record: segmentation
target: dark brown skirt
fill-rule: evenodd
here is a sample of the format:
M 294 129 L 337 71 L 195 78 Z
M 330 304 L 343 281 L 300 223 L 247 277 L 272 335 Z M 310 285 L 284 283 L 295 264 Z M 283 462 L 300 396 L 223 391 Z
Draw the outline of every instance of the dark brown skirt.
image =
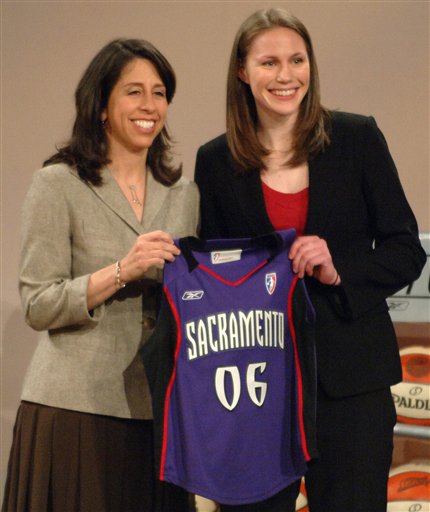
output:
M 188 510 L 188 495 L 177 487 L 160 483 L 155 477 L 153 467 L 153 444 L 152 421 L 122 419 L 55 408 L 27 402 L 22 402 L 18 411 L 8 468 L 2 512 L 184 512 Z

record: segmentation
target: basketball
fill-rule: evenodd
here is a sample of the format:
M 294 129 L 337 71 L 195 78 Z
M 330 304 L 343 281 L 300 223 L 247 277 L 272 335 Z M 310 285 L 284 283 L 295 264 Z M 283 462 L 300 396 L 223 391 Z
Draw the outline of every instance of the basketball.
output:
M 397 418 L 400 423 L 405 423 L 419 425 L 430 425 L 430 347 L 416 346 L 411 346 L 401 350 L 400 353 L 403 375 L 403 379 L 401 383 L 391 387 L 391 391 L 396 408 Z
M 309 510 L 307 504 L 306 490 L 305 488 L 304 479 L 301 480 L 300 488 L 300 492 L 298 497 L 296 501 L 296 512 L 309 512 Z
M 409 511 L 418 512 L 430 512 L 430 465 L 426 462 L 404 464 L 392 469 L 390 472 L 388 483 L 388 501 L 387 512 L 405 512 Z

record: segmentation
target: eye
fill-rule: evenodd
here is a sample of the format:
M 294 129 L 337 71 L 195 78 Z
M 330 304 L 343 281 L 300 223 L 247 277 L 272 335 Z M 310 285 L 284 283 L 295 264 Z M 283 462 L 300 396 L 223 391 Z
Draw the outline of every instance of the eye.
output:
M 263 66 L 268 67 L 273 67 L 275 65 L 275 61 L 273 60 L 267 60 L 262 63 Z
M 154 93 L 157 96 L 164 98 L 166 97 L 166 91 L 164 90 L 155 90 Z
M 126 93 L 129 95 L 137 95 L 141 93 L 140 89 L 131 89 Z
M 303 57 L 299 56 L 293 58 L 293 63 L 296 64 L 300 64 L 306 61 L 305 60 Z

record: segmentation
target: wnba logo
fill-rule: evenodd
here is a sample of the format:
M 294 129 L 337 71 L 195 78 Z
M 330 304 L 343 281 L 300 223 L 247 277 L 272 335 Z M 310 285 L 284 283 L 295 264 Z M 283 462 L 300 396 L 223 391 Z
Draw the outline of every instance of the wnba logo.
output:
M 265 284 L 267 292 L 271 295 L 273 294 L 276 288 L 277 277 L 275 271 L 274 273 L 270 273 L 266 274 L 265 279 Z

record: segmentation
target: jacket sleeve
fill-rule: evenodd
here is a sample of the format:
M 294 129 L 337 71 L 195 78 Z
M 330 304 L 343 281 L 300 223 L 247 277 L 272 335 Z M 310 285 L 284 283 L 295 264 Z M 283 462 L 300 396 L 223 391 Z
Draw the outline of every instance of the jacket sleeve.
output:
M 356 318 L 377 306 L 388 297 L 418 278 L 426 261 L 426 255 L 419 241 L 417 222 L 405 196 L 395 165 L 389 151 L 385 138 L 372 117 L 367 117 L 361 143 L 356 145 L 355 159 L 361 163 L 362 181 L 362 191 L 368 211 L 374 243 L 370 251 L 357 251 L 353 257 L 343 261 L 334 261 L 338 271 L 342 278 L 342 285 L 333 297 L 343 304 L 343 315 L 352 318 Z
M 89 275 L 72 276 L 72 254 L 71 243 L 73 236 L 71 225 L 70 206 L 65 196 L 64 183 L 48 170 L 42 169 L 35 173 L 23 206 L 22 219 L 21 255 L 19 273 L 19 288 L 26 321 L 34 330 L 44 330 L 61 328 L 73 325 L 98 322 L 105 310 L 103 305 L 95 309 L 92 316 L 88 311 L 86 297 Z

